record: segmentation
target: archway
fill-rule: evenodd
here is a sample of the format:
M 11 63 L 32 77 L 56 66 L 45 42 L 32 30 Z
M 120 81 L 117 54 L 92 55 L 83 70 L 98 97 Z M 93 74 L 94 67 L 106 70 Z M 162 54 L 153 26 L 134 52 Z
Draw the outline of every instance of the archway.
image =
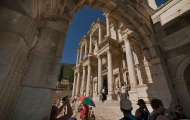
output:
M 190 75 L 189 77 L 190 73 L 190 55 L 189 55 L 183 60 L 182 61 L 178 67 L 177 72 L 176 70 L 176 75 L 172 80 L 174 87 L 177 97 L 179 104 L 183 107 L 184 111 L 184 114 L 188 116 L 188 117 L 190 116 L 189 112 L 190 106 Z
M 15 119 L 39 119 L 50 114 L 51 104 L 51 90 L 55 88 L 59 67 L 67 30 L 72 20 L 72 17 L 75 12 L 81 9 L 86 5 L 92 8 L 100 9 L 108 13 L 122 23 L 120 27 L 126 30 L 124 32 L 128 34 L 128 37 L 135 37 L 140 44 L 144 54 L 147 60 L 158 58 L 159 52 L 157 49 L 157 45 L 154 39 L 154 33 L 151 26 L 150 17 L 143 5 L 147 5 L 143 3 L 135 1 L 107 0 L 93 0 L 95 1 L 87 0 L 64 0 L 60 1 L 54 0 L 37 0 L 39 1 L 18 0 L 17 4 L 13 6 L 10 1 L 3 1 L 1 3 L 0 13 L 4 16 L 1 19 L 1 30 L 4 32 L 0 32 L 1 36 L 1 42 L 3 46 L 1 49 L 6 50 L 1 53 L 1 55 L 8 56 L 9 60 L 7 62 L 7 58 L 3 58 L 2 61 L 6 61 L 7 66 L 3 66 L 4 72 L 3 70 L 0 91 L 1 100 L 0 98 L 1 109 L 0 116 L 4 116 L 3 119 L 9 119 L 12 117 Z M 30 108 L 30 112 L 27 112 L 26 108 Z M 158 62 L 153 61 L 153 65 Z M 76 76 L 80 78 L 80 73 Z M 15 51 L 9 51 L 10 48 Z M 38 113 L 35 112 L 37 108 Z M 46 101 L 42 103 L 41 101 Z

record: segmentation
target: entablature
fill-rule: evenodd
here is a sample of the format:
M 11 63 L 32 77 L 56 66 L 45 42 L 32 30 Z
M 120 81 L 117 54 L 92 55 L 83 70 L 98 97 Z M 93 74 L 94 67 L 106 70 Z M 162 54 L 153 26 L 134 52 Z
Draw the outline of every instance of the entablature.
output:
M 86 57 L 83 61 L 82 63 L 84 67 L 85 66 L 86 66 L 90 64 L 90 65 L 97 66 L 98 65 L 96 56 L 91 56 L 93 55 Z
M 89 44 L 89 39 L 86 35 L 84 36 L 83 36 L 79 44 L 81 46 L 82 46 L 86 44 L 90 45 Z
M 100 55 L 106 54 L 106 52 L 110 51 L 114 54 L 120 54 L 119 43 L 119 42 L 107 36 L 106 36 L 104 40 L 98 45 L 98 49 L 97 54 Z

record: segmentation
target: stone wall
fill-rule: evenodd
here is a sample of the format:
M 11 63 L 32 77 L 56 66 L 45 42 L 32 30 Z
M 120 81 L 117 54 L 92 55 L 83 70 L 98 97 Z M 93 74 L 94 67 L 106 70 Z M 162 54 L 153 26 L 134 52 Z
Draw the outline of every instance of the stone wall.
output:
M 177 100 L 179 100 L 174 103 L 182 105 L 184 112 L 187 116 L 190 116 L 189 112 L 190 106 L 190 91 L 186 88 L 189 87 L 189 81 L 185 82 L 183 78 L 184 71 L 183 70 L 188 64 L 182 62 L 185 61 L 189 61 L 186 59 L 188 59 L 190 52 L 190 47 L 189 49 L 190 41 L 190 34 L 189 36 L 190 30 L 190 6 L 189 8 L 190 2 L 186 0 L 179 1 L 181 0 L 174 0 L 169 2 L 158 11 L 152 15 L 153 22 L 154 24 L 155 34 L 159 45 L 165 60 L 164 62 L 165 62 L 164 66 L 166 67 L 170 80 L 171 81 L 169 85 L 170 87 L 175 89 L 175 90 L 172 94 L 177 96 Z M 179 67 L 182 66 L 184 67 Z

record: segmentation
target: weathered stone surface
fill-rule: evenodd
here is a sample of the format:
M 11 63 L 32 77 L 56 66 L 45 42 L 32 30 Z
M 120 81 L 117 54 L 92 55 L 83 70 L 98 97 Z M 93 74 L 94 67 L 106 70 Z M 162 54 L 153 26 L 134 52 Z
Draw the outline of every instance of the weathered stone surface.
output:
M 12 115 L 12 120 L 40 120 L 45 116 L 49 116 L 51 111 L 52 95 L 52 91 L 48 89 L 38 88 L 27 87 L 23 87 L 18 100 L 13 116 Z
M 0 64 L 1 68 L 0 73 L 0 90 L 2 89 L 2 85 L 3 86 L 9 71 L 14 61 L 15 56 L 16 56 L 22 41 L 23 41 L 23 38 L 17 35 L 7 32 L 0 32 Z

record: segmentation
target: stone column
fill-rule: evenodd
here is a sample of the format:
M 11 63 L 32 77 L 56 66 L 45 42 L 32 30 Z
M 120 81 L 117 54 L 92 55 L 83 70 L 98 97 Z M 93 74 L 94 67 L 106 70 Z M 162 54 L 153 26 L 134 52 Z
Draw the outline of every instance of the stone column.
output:
M 80 88 L 79 86 L 80 80 L 80 72 L 78 72 L 77 78 L 77 82 L 76 93 L 77 98 L 78 97 Z
M 137 68 L 137 72 L 139 83 L 139 85 L 143 85 L 142 79 L 139 67 Z
M 79 50 L 77 48 L 77 54 L 76 65 L 78 64 L 79 54 Z
M 137 82 L 135 70 L 134 66 L 132 53 L 129 39 L 126 37 L 125 36 L 124 42 L 125 42 L 126 56 L 128 68 L 129 76 L 131 85 L 131 89 L 135 89 Z
M 89 63 L 88 66 L 88 70 L 87 83 L 86 96 L 88 97 L 90 95 L 91 83 L 90 85 L 91 81 L 91 67 Z
M 110 51 L 107 52 L 108 68 L 108 92 L 111 96 L 113 93 L 113 74 L 112 61 L 112 56 Z
M 82 59 L 82 47 L 84 46 L 80 46 L 80 59 L 79 63 L 81 63 Z
M 99 25 L 99 39 L 98 43 L 100 44 L 102 41 L 102 30 L 100 22 Z
M 82 86 L 82 95 L 84 95 L 85 87 L 86 75 L 86 69 L 83 65 L 83 73 Z
M 85 59 L 87 56 L 87 43 L 85 43 Z
M 72 98 L 74 98 L 75 93 L 76 81 L 76 76 L 77 78 L 76 74 L 74 74 L 74 78 L 73 87 L 72 94 Z
M 90 43 L 89 50 L 89 54 L 93 53 L 92 52 L 92 35 L 90 35 Z
M 107 12 L 105 16 L 106 18 L 106 27 L 107 31 L 106 29 L 107 33 L 107 36 L 110 36 L 110 26 L 109 22 L 110 24 L 109 17 L 108 18 L 109 14 Z
M 100 56 L 98 56 L 98 93 L 100 97 L 102 93 L 102 60 Z

